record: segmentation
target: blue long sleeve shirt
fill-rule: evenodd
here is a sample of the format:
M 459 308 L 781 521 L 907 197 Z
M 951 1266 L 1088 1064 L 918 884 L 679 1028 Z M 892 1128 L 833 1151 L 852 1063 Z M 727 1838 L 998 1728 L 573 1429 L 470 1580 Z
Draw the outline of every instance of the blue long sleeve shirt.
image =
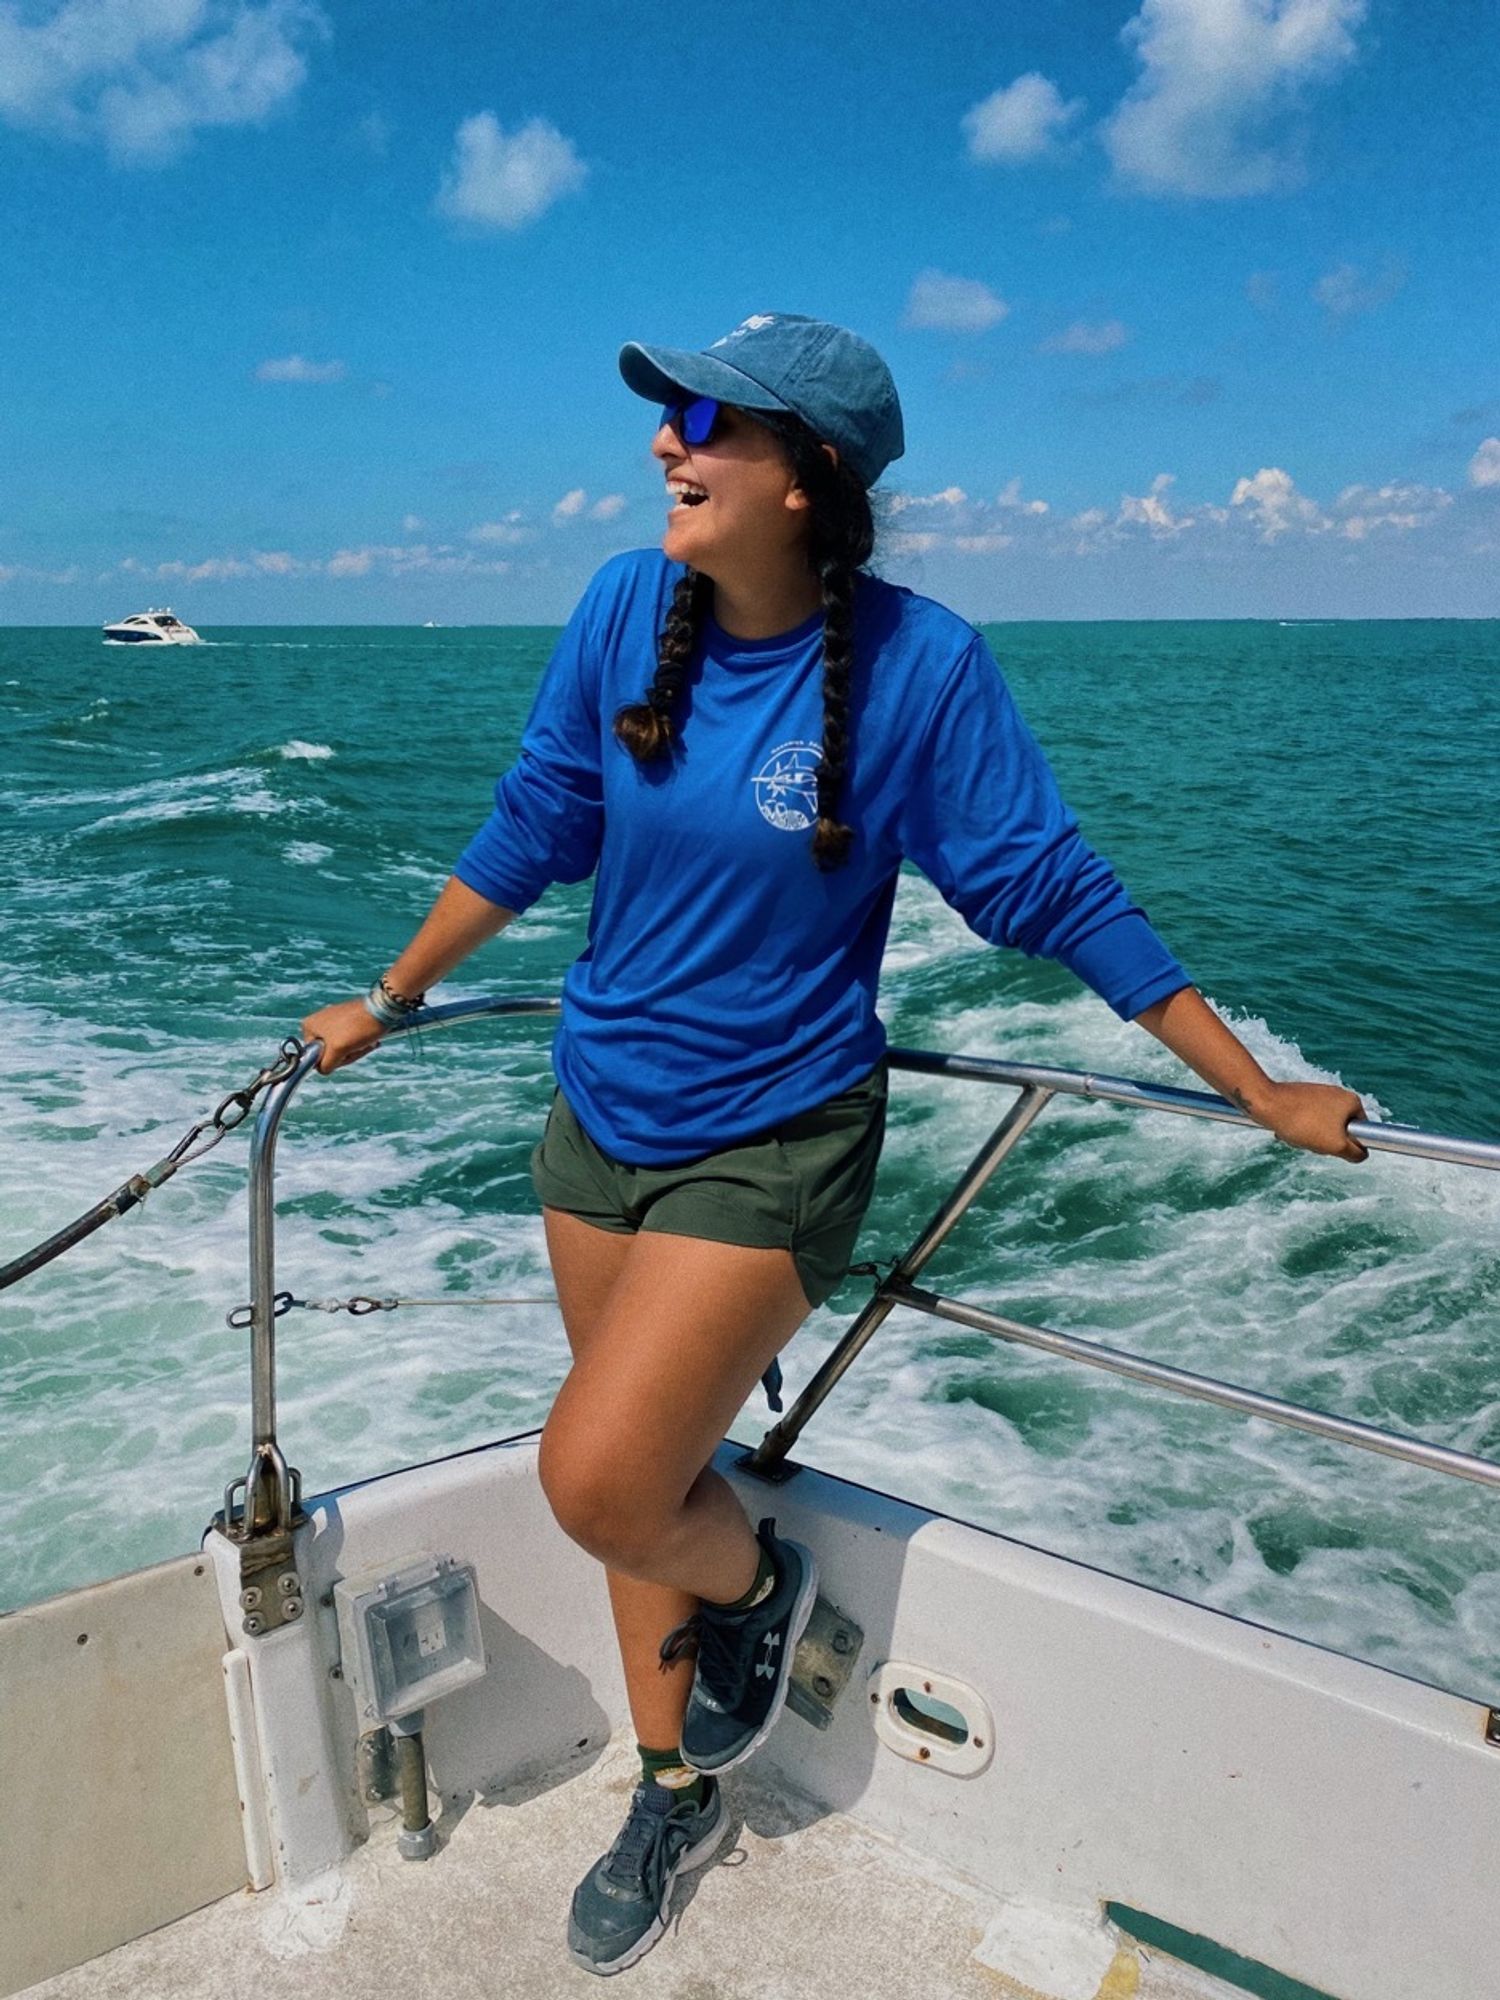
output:
M 673 758 L 640 765 L 611 730 L 618 708 L 641 699 L 654 674 L 658 639 L 681 568 L 654 549 L 616 556 L 594 576 L 546 666 L 515 764 L 497 782 L 493 813 L 461 854 L 454 872 L 477 893 L 519 914 L 552 883 L 596 879 L 585 948 L 567 973 L 553 1059 L 556 1076 L 585 1129 L 609 1156 L 632 1165 L 675 1165 L 765 1131 L 848 1087 L 871 1069 L 887 1045 L 875 1002 L 900 865 L 910 859 L 985 941 L 1061 961 L 1126 1019 L 1191 982 L 1102 858 L 1088 846 L 982 637 L 942 604 L 876 578 L 857 580 L 848 757 L 838 816 L 855 834 L 847 862 L 825 874 L 811 857 L 822 727 L 822 614 L 773 639 L 742 640 L 707 619 L 677 713 L 682 737 Z

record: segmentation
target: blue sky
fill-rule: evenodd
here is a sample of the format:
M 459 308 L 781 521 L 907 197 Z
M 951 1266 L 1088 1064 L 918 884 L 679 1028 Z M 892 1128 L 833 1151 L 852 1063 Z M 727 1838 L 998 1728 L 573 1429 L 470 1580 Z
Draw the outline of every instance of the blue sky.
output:
M 92 624 L 162 600 L 200 626 L 240 622 L 560 622 L 601 559 L 660 537 L 664 509 L 647 408 L 620 384 L 614 358 L 624 339 L 703 346 L 755 311 L 801 311 L 857 327 L 887 356 L 903 396 L 909 450 L 888 472 L 883 571 L 977 618 L 1500 615 L 1500 118 L 1500 14 L 1469 0 L 1072 0 L 1000 8 L 991 0 L 792 0 L 695 8 L 525 0 L 495 10 L 447 0 L 0 0 L 0 237 L 9 283 L 0 329 L 0 622 Z

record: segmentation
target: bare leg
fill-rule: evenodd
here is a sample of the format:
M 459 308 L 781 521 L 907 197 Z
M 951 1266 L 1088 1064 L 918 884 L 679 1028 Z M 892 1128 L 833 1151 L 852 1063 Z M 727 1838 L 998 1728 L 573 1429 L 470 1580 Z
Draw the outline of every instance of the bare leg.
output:
M 548 1241 L 576 1363 L 555 1402 L 543 1439 L 541 1475 L 566 1531 L 605 1561 L 635 1726 L 641 1741 L 660 1748 L 678 1741 L 692 1676 L 688 1661 L 662 1672 L 658 1648 L 667 1631 L 690 1615 L 702 1596 L 726 1602 L 747 1590 L 755 1576 L 759 1547 L 739 1500 L 707 1463 L 757 1380 L 809 1311 L 789 1251 L 746 1248 L 650 1231 L 631 1237 L 596 1230 L 574 1217 L 545 1209 Z
M 678 1588 L 632 1577 L 604 1566 L 624 1669 L 633 1725 L 639 1742 L 655 1749 L 677 1745 L 694 1672 L 691 1657 L 661 1669 L 658 1652 L 663 1637 L 698 1609 L 699 1598 Z M 587 1349 L 592 1331 L 601 1321 L 606 1300 L 624 1264 L 632 1238 L 595 1227 L 566 1212 L 544 1207 L 543 1214 L 551 1263 L 570 1347 L 576 1361 Z

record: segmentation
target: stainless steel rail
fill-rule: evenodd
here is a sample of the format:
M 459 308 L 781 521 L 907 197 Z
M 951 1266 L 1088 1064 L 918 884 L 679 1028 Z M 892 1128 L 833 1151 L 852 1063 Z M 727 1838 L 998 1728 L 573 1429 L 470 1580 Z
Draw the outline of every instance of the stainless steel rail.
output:
M 252 1453 L 248 1472 L 225 1489 L 223 1517 L 225 1528 L 243 1535 L 286 1534 L 292 1523 L 300 1500 L 300 1474 L 287 1464 L 276 1435 L 275 1338 L 276 1310 L 274 1156 L 281 1121 L 295 1091 L 316 1066 L 324 1044 L 315 1040 L 307 1044 L 292 1073 L 266 1093 L 252 1131 L 249 1167 L 249 1235 L 252 1420 Z M 560 1001 L 542 998 L 492 999 L 450 1003 L 422 1010 L 402 1032 L 444 1026 L 492 1015 L 559 1014 Z M 237 1509 L 234 1499 L 243 1487 L 243 1501 Z
M 1176 1393 L 1482 1484 L 1500 1487 L 1500 1464 L 1159 1363 L 921 1289 L 913 1282 L 989 1180 L 1056 1095 L 1068 1095 L 1261 1129 L 1243 1112 L 1218 1095 L 1118 1077 L 893 1046 L 889 1052 L 891 1067 L 1017 1090 L 1017 1097 L 908 1249 L 900 1256 L 796 1401 L 743 1462 L 751 1469 L 774 1478 L 803 1428 L 894 1307 L 898 1305 Z M 266 1093 L 253 1131 L 250 1162 L 250 1243 L 253 1455 L 248 1473 L 225 1492 L 225 1522 L 242 1534 L 285 1533 L 299 1504 L 300 1476 L 285 1460 L 276 1437 L 275 1338 L 274 1160 L 278 1127 L 293 1094 L 316 1065 L 322 1044 L 313 1042 L 288 1077 Z M 1500 1143 L 1428 1133 L 1412 1126 L 1352 1121 L 1348 1132 L 1368 1149 L 1474 1168 L 1500 1171 Z M 495 997 L 425 1008 L 399 1033 L 460 1025 L 489 1016 L 557 1015 L 557 999 Z M 232 1497 L 244 1486 L 243 1507 L 237 1514 Z

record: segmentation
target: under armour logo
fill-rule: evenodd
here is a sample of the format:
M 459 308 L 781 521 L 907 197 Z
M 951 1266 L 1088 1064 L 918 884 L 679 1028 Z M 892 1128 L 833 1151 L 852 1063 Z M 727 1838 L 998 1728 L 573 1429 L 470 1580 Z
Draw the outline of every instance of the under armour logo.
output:
M 773 1677 L 775 1672 L 774 1656 L 776 1647 L 781 1643 L 781 1634 L 772 1632 L 765 1635 L 763 1641 L 766 1651 L 766 1660 L 756 1662 L 755 1671 L 756 1676 Z

